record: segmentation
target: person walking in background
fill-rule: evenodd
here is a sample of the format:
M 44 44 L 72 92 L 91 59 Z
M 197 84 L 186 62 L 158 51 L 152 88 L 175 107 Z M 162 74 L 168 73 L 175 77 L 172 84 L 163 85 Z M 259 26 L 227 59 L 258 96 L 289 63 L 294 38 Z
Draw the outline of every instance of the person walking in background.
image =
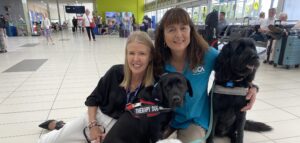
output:
M 128 12 L 125 12 L 124 17 L 123 16 L 122 21 L 124 25 L 124 29 L 126 30 L 130 30 L 131 26 L 131 22 Z
M 6 22 L 3 15 L 1 13 L 0 18 L 0 53 L 6 53 L 7 51 L 7 46 L 6 39 L 7 41 L 6 28 Z
M 101 32 L 102 26 L 102 17 L 98 15 L 96 19 L 96 24 L 98 29 L 97 30 L 98 34 L 102 33 Z
M 77 32 L 78 25 L 78 21 L 74 16 L 72 20 L 73 28 L 74 28 L 73 31 L 74 33 L 76 31 Z
M 90 16 L 90 12 L 88 8 L 87 10 L 86 8 L 85 13 L 83 16 L 83 19 L 82 26 L 85 27 L 88 35 L 89 41 L 91 41 L 91 34 L 94 41 L 96 41 L 95 39 L 95 35 L 93 29 L 95 27 L 91 26 L 93 27 L 90 26 L 93 25 L 93 22 L 95 26 L 95 24 L 92 16 Z
M 143 21 L 144 29 L 141 30 L 147 32 L 149 27 L 150 29 L 151 27 L 151 19 L 147 16 L 149 15 L 145 15 L 143 18 Z
M 223 31 L 224 31 L 224 30 L 227 26 L 229 24 L 225 18 L 226 13 L 224 12 L 220 12 L 219 16 L 218 27 L 218 31 L 219 33 Z
M 43 16 L 42 27 L 43 28 L 45 37 L 46 37 L 47 42 L 48 46 L 50 43 L 50 41 L 53 46 L 54 44 L 51 34 L 51 23 L 47 15 L 48 14 L 44 14 Z
M 136 24 L 136 20 L 134 14 L 132 14 L 131 21 L 133 31 L 136 31 L 136 26 L 137 28 Z

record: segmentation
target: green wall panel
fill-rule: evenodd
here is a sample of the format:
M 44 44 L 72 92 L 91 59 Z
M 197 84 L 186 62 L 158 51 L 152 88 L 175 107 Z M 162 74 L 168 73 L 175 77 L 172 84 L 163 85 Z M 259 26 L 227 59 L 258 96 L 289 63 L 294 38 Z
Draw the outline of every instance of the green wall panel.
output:
M 144 0 L 96 0 L 96 6 L 98 14 L 102 14 L 101 15 L 105 20 L 105 12 L 131 12 L 135 15 L 136 21 L 140 24 L 142 21 L 144 14 Z

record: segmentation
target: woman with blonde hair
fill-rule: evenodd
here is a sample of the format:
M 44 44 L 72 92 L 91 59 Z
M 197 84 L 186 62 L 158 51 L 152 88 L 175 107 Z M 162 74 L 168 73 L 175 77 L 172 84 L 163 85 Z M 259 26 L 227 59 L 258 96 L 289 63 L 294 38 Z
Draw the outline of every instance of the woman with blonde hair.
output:
M 86 98 L 85 104 L 88 108 L 88 112 L 81 117 L 66 124 L 59 130 L 54 130 L 48 126 L 43 126 L 49 130 L 53 130 L 50 133 L 46 134 L 40 138 L 39 143 L 81 143 L 86 140 L 86 139 L 83 133 L 84 128 L 88 128 L 87 135 L 88 140 L 93 140 L 97 143 L 100 143 L 104 136 L 104 131 L 100 129 L 105 129 L 106 132 L 109 131 L 114 124 L 125 110 L 125 105 L 136 101 L 140 90 L 153 84 L 154 80 L 153 75 L 153 57 L 154 46 L 149 36 L 144 32 L 136 31 L 129 36 L 126 44 L 125 61 L 125 65 L 116 65 L 112 66 L 100 80 L 97 86 L 91 94 Z M 47 123 L 47 125 L 55 123 L 55 121 Z

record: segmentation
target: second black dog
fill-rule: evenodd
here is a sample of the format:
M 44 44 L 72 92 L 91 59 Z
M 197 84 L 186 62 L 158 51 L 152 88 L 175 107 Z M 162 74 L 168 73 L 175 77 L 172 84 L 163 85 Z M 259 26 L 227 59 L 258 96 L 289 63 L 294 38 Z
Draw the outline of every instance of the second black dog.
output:
M 174 108 L 183 104 L 184 97 L 188 91 L 190 96 L 192 96 L 192 91 L 191 86 L 189 82 L 182 74 L 176 73 L 169 73 L 162 76 L 158 82 L 154 87 L 148 87 L 143 89 L 138 95 L 139 101 L 138 103 L 132 104 L 132 106 L 139 106 L 134 108 L 127 106 L 127 110 L 131 110 L 122 114 L 122 115 L 108 133 L 104 139 L 104 143 L 154 143 L 162 138 L 162 133 L 164 129 L 168 126 L 171 119 L 171 112 L 165 112 L 163 111 L 174 109 Z M 160 109 L 157 113 L 155 109 Z M 144 104 L 140 107 L 139 104 Z M 150 113 L 144 111 L 150 111 Z
M 243 143 L 244 128 L 254 131 L 268 131 L 272 128 L 263 123 L 246 121 L 246 112 L 241 112 L 242 107 L 246 106 L 248 102 L 245 97 L 246 97 L 248 89 L 253 86 L 252 82 L 254 79 L 256 71 L 259 66 L 259 57 L 257 53 L 256 48 L 254 44 L 251 39 L 242 39 L 233 41 L 224 46 L 219 55 L 216 61 L 215 68 L 215 85 L 211 92 L 213 92 L 213 125 L 211 134 L 207 142 L 209 143 L 213 143 L 213 136 L 226 136 L 230 138 L 232 143 Z M 245 128 L 245 124 L 248 126 Z

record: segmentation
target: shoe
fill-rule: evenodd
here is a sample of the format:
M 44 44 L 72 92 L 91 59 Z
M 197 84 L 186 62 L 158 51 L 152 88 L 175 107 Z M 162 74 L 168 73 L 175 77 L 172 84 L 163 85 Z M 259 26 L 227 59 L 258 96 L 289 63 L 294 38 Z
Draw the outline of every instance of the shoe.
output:
M 96 39 L 93 39 L 93 41 L 96 41 Z
M 269 64 L 272 65 L 273 65 L 274 61 L 269 61 Z
M 50 130 L 54 130 L 49 128 L 50 123 L 56 121 L 55 128 L 53 128 L 58 130 L 64 126 L 66 124 L 62 121 L 50 120 L 48 120 L 44 122 L 39 125 L 39 127 L 40 127 L 44 129 Z
M 267 63 L 267 60 L 264 60 L 263 63 Z

